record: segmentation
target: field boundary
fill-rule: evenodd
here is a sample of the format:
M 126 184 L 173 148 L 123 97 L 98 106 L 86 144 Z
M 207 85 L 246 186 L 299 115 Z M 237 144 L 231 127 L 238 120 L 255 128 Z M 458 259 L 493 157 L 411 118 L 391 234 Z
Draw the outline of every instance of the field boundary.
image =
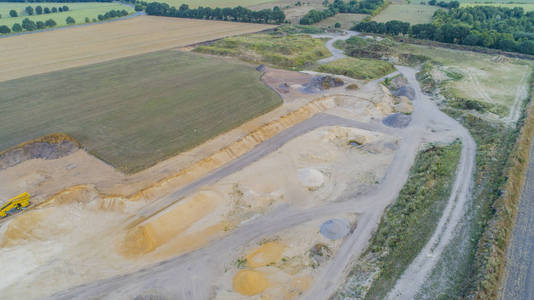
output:
M 479 248 L 483 251 L 478 255 L 482 255 L 485 261 L 482 279 L 476 281 L 473 292 L 474 299 L 496 299 L 498 295 L 501 285 L 504 284 L 507 249 L 515 226 L 517 211 L 531 155 L 530 149 L 533 141 L 534 129 L 534 109 L 532 92 L 530 93 L 529 102 L 525 111 L 524 119 L 519 121 L 520 135 L 514 146 L 513 151 L 508 159 L 508 164 L 506 173 L 508 179 L 504 187 L 504 193 L 493 205 L 495 211 L 495 217 L 490 220 L 488 230 L 485 231 L 479 242 Z M 532 90 L 532 81 L 529 87 Z

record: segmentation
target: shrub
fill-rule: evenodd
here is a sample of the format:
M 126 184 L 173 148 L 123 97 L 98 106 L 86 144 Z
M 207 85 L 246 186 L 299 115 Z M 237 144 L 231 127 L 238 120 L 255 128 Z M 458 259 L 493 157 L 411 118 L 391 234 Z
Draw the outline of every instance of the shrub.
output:
M 9 14 L 11 18 L 12 17 L 17 17 L 18 15 L 18 13 L 14 10 L 10 10 Z
M 75 19 L 70 16 L 66 18 L 66 23 L 69 24 L 75 24 Z
M 21 32 L 23 29 L 21 25 L 17 23 L 15 23 L 12 27 L 12 31 L 15 32 Z
M 45 23 L 46 26 L 48 27 L 52 27 L 56 26 L 56 22 L 54 20 L 50 19 L 48 19 Z
M 11 32 L 11 29 L 8 27 L 4 25 L 2 26 L 0 26 L 0 34 L 7 34 Z

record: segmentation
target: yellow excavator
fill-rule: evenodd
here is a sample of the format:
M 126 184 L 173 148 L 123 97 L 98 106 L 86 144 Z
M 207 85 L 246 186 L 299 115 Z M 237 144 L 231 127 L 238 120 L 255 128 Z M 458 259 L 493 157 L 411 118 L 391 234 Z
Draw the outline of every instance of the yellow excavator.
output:
M 0 208 L 0 218 L 2 218 L 7 217 L 7 216 L 16 212 L 24 209 L 30 205 L 30 194 L 26 192 L 25 192 L 13 198 L 12 198 Z

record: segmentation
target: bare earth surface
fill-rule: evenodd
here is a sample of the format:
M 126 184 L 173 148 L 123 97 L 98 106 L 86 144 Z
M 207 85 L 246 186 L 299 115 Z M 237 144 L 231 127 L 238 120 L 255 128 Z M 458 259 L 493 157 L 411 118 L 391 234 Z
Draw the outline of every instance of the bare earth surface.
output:
M 141 16 L 120 21 L 39 33 L 9 37 L 0 40 L 0 48 L 5 53 L 18 53 L 8 59 L 0 60 L 0 81 L 4 81 L 27 76 L 79 66 L 87 65 L 133 55 L 178 47 L 240 34 L 255 32 L 274 27 L 270 25 L 230 22 L 197 20 L 189 19 Z

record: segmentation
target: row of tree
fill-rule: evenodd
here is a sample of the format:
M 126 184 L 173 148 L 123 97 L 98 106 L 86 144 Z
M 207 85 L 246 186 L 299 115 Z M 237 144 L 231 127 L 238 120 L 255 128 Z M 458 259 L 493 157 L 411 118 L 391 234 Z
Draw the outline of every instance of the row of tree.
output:
M 447 2 L 443 1 L 437 2 L 437 0 L 431 0 L 427 2 L 429 3 L 428 4 L 432 6 L 439 6 L 439 7 L 452 9 L 453 8 L 458 8 L 460 5 L 461 4 L 457 1 L 453 1 Z
M 8 34 L 12 32 L 32 31 L 54 27 L 58 24 L 54 20 L 50 19 L 45 21 L 37 21 L 35 22 L 26 17 L 22 22 L 22 24 L 16 23 L 10 28 L 4 25 L 0 26 L 0 34 Z M 113 18 L 120 17 L 128 15 L 128 12 L 125 10 L 111 10 L 103 14 L 98 15 L 98 20 L 102 21 Z M 75 19 L 70 16 L 64 21 L 68 24 L 71 25 L 76 23 Z M 84 22 L 89 23 L 90 19 L 86 17 Z M 96 23 L 97 19 L 96 19 L 91 20 Z
M 328 9 L 321 10 L 317 10 L 313 9 L 304 15 L 300 20 L 300 25 L 308 25 L 317 23 L 329 17 L 333 16 L 338 13 L 351 13 L 372 14 L 376 10 L 380 8 L 384 4 L 384 0 L 363 0 L 359 1 L 353 0 L 346 2 L 342 0 L 336 0 L 332 3 L 328 5 L 326 1 L 323 5 L 327 4 Z
M 0 2 L 6 2 L 23 3 L 27 2 L 30 3 L 39 3 L 48 2 L 63 3 L 67 3 L 86 2 L 111 2 L 114 0 L 0 0 Z
M 219 20 L 256 23 L 279 24 L 285 22 L 285 15 L 281 9 L 277 6 L 272 9 L 266 9 L 255 11 L 239 6 L 232 8 L 213 8 L 207 7 L 189 8 L 188 4 L 183 4 L 177 9 L 165 3 L 151 2 L 146 5 L 146 13 L 150 15 L 185 18 L 203 19 L 212 20 Z
M 486 47 L 505 51 L 525 53 L 534 55 L 534 13 L 523 14 L 519 9 L 506 9 L 506 11 L 499 9 L 503 14 L 466 15 L 453 10 L 449 13 L 445 12 L 436 12 L 433 23 L 431 24 L 418 24 L 410 26 L 409 23 L 398 21 L 391 21 L 384 23 L 378 23 L 374 21 L 360 23 L 353 27 L 353 30 L 372 33 L 410 36 L 419 39 L 424 39 L 447 43 Z M 447 18 L 450 22 L 443 23 L 443 19 L 439 16 L 444 13 L 448 15 L 452 14 L 460 18 L 464 17 L 467 22 L 456 22 L 457 18 L 451 19 Z
M 28 15 L 32 15 L 36 14 L 37 15 L 53 13 L 70 11 L 68 6 L 56 7 L 51 7 L 53 8 L 37 6 L 34 8 L 28 5 L 25 9 L 25 13 Z M 15 10 L 10 10 L 9 14 L 11 18 L 12 17 L 18 17 L 18 12 Z

